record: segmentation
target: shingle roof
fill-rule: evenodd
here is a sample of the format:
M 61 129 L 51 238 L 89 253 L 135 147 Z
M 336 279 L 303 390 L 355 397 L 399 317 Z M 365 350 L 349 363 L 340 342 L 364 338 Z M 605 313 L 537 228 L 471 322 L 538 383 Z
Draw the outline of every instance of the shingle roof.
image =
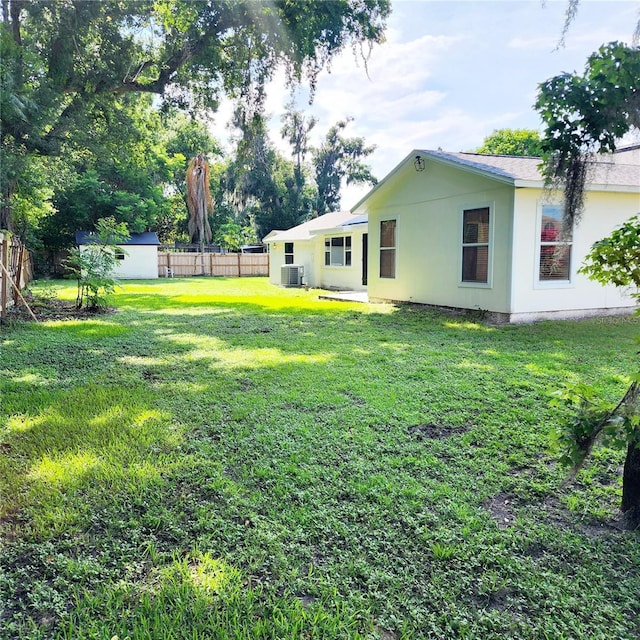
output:
M 361 218 L 347 211 L 340 211 L 338 212 L 331 212 L 318 217 L 292 228 L 284 231 L 275 231 L 268 234 L 263 240 L 265 242 L 300 241 L 309 240 L 319 233 L 349 224 L 356 224 L 355 220 Z
M 438 150 L 414 150 L 406 157 L 370 191 L 351 208 L 351 212 L 361 212 L 364 204 L 372 195 L 382 189 L 398 172 L 411 170 L 417 156 L 423 156 L 427 161 L 438 162 L 486 176 L 517 187 L 525 187 L 542 188 L 545 184 L 539 169 L 541 158 L 497 155 L 488 155 L 464 152 L 446 152 Z M 590 169 L 587 179 L 587 189 L 629 192 L 640 192 L 640 144 L 619 149 L 615 153 L 599 156 Z
M 160 243 L 156 233 L 154 232 L 145 232 L 141 233 L 132 233 L 128 240 L 117 244 L 130 246 L 141 245 L 159 245 Z M 76 245 L 96 244 L 97 240 L 97 235 L 93 232 L 79 231 L 75 233 Z
M 456 153 L 426 150 L 421 152 L 430 157 L 493 175 L 499 178 L 517 181 L 536 183 L 544 181 L 539 169 L 541 159 L 536 157 L 523 157 L 496 155 L 491 155 L 463 152 Z M 589 170 L 588 183 L 592 185 L 636 187 L 640 186 L 640 145 L 632 147 L 624 148 L 612 154 L 598 156 Z

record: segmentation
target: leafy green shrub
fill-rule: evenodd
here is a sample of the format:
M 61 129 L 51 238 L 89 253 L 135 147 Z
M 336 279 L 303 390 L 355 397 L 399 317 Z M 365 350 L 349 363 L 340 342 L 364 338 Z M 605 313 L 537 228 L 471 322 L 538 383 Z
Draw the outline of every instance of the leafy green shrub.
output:
M 66 263 L 77 280 L 78 284 L 78 291 L 76 301 L 76 308 L 100 309 L 106 306 L 106 296 L 113 292 L 118 283 L 114 275 L 118 262 L 118 254 L 124 251 L 117 246 L 130 238 L 125 223 L 117 223 L 113 217 L 106 217 L 96 222 L 95 242 L 72 250 L 70 257 Z

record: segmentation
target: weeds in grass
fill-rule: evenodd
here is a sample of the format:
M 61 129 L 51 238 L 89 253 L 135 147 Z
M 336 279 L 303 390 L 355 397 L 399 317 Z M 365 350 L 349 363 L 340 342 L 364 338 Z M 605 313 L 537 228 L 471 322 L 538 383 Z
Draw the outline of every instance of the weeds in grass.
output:
M 639 634 L 638 536 L 614 529 L 619 493 L 620 453 L 603 448 L 570 484 L 548 450 L 550 432 L 564 417 L 565 408 L 548 406 L 548 392 L 565 379 L 591 382 L 609 399 L 621 393 L 625 365 L 631 370 L 637 319 L 494 327 L 416 307 L 369 306 L 319 301 L 314 291 L 276 289 L 262 279 L 177 280 L 127 284 L 111 301 L 120 311 L 99 318 L 14 325 L 0 334 L 0 638 L 50 639 L 289 638 L 363 639 L 482 638 L 636 638 Z M 74 298 L 72 286 L 52 283 L 60 298 Z

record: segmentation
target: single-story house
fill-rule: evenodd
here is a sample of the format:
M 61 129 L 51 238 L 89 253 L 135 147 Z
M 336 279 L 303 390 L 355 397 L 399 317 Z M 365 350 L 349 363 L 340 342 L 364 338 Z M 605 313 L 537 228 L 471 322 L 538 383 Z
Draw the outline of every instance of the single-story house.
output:
M 486 312 L 497 319 L 511 322 L 629 313 L 637 305 L 628 292 L 593 282 L 577 271 L 591 246 L 640 210 L 640 144 L 598 159 L 590 171 L 583 215 L 573 229 L 563 230 L 561 194 L 545 191 L 538 158 L 485 155 L 424 150 L 414 150 L 350 210 L 356 215 L 368 215 L 368 242 L 369 248 L 368 293 L 371 300 L 404 301 Z
M 158 278 L 158 248 L 160 244 L 156 232 L 145 232 L 141 233 L 132 233 L 129 239 L 118 246 L 116 253 L 118 261 L 118 266 L 114 274 L 117 279 L 153 279 Z M 80 249 L 96 242 L 96 235 L 91 232 L 81 231 L 75 233 L 76 243 Z
M 307 286 L 317 288 L 361 291 L 366 290 L 367 276 L 367 221 L 365 216 L 340 211 L 325 214 L 285 231 L 272 231 L 262 240 L 269 248 L 270 282 L 277 285 L 290 286 Z

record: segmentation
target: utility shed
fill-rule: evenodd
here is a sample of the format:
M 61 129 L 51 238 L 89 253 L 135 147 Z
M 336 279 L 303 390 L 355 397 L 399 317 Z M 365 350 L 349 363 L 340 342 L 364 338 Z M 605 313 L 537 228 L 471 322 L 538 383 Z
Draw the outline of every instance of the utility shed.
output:
M 158 248 L 160 244 L 156 232 L 144 232 L 142 233 L 133 233 L 127 241 L 119 245 L 116 254 L 118 261 L 118 267 L 114 275 L 118 279 L 158 279 Z M 96 233 L 80 231 L 75 234 L 77 244 L 81 250 L 88 245 L 97 243 Z

